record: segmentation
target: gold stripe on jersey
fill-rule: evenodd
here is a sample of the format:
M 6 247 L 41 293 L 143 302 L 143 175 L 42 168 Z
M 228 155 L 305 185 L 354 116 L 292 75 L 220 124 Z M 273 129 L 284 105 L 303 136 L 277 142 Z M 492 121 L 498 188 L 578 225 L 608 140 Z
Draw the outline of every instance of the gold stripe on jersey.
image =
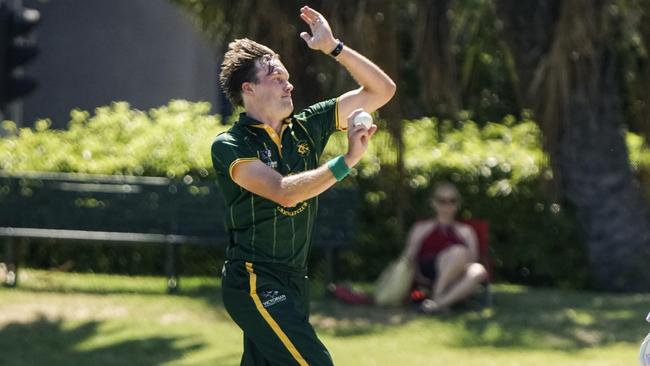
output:
M 343 131 L 347 130 L 347 126 L 344 128 L 341 127 L 339 117 L 339 98 L 336 99 L 335 112 L 335 126 L 337 130 L 339 130 Z
M 256 158 L 238 158 L 231 163 L 229 167 L 229 173 L 231 180 L 235 181 L 234 180 L 232 175 L 233 169 L 235 166 L 236 165 L 243 162 L 250 162 L 255 161 L 260 159 Z

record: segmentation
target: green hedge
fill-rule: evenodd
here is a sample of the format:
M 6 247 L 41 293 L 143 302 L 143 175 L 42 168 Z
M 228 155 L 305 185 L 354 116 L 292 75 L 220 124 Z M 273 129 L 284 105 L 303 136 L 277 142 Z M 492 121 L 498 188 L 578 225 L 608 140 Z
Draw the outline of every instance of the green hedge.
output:
M 347 270 L 369 280 L 382 270 L 388 259 L 397 256 L 403 248 L 403 239 L 395 209 L 401 201 L 406 202 L 404 220 L 406 225 L 432 215 L 428 197 L 431 188 L 437 181 L 446 180 L 456 184 L 464 198 L 461 215 L 465 218 L 477 218 L 489 221 L 491 254 L 495 278 L 530 284 L 581 286 L 586 282 L 586 257 L 570 211 L 559 203 L 550 201 L 545 190 L 552 176 L 546 157 L 540 149 L 540 131 L 532 120 L 515 121 L 511 116 L 498 123 L 488 123 L 481 129 L 472 120 L 455 123 L 428 118 L 404 122 L 404 130 L 405 191 L 400 199 L 396 191 L 398 176 L 395 164 L 394 143 L 386 140 L 387 135 L 374 141 L 372 154 L 367 158 L 356 179 L 365 197 L 358 251 L 346 254 Z M 338 136 L 334 144 L 336 151 L 344 147 L 343 136 Z
M 403 122 L 404 170 L 401 179 L 397 166 L 398 155 L 395 142 L 385 129 L 380 130 L 373 139 L 370 150 L 345 184 L 357 184 L 363 198 L 356 249 L 344 253 L 340 273 L 353 279 L 371 280 L 402 250 L 404 233 L 395 208 L 404 207 L 403 223 L 406 226 L 431 214 L 426 197 L 432 185 L 438 180 L 448 180 L 457 184 L 464 198 L 462 216 L 485 219 L 490 223 L 490 241 L 495 277 L 519 283 L 582 286 L 587 279 L 585 252 L 570 207 L 552 201 L 549 187 L 552 176 L 546 157 L 540 149 L 540 133 L 535 123 L 529 119 L 517 120 L 509 116 L 500 121 L 480 127 L 471 121 L 450 122 L 429 118 Z M 210 106 L 206 103 L 193 103 L 176 100 L 165 106 L 145 112 L 131 109 L 126 102 L 96 109 L 95 113 L 77 110 L 72 112 L 68 130 L 50 130 L 48 120 L 37 121 L 35 129 L 16 129 L 12 121 L 2 123 L 4 138 L 0 139 L 0 170 L 13 172 L 42 171 L 182 177 L 189 175 L 199 179 L 214 179 L 210 158 L 210 145 L 216 134 L 227 129 L 232 120 L 223 125 L 220 118 L 209 114 Z M 633 168 L 643 172 L 650 164 L 650 153 L 641 137 L 628 133 L 628 144 Z M 332 136 L 323 160 L 345 151 L 347 137 L 342 133 Z M 96 264 L 97 270 L 121 270 L 126 267 Z M 192 268 L 207 268 L 206 263 L 193 263 Z M 201 261 L 202 255 L 190 256 L 194 261 Z M 404 189 L 399 193 L 400 179 Z
M 72 110 L 68 130 L 49 130 L 49 120 L 37 120 L 35 129 L 16 129 L 12 122 L 4 121 L 3 126 L 4 132 L 10 136 L 0 141 L 0 169 L 13 172 L 29 171 L 72 172 L 99 174 L 121 174 L 125 175 L 181 177 L 188 174 L 207 178 L 212 168 L 209 151 L 210 145 L 216 134 L 226 129 L 218 117 L 209 114 L 210 103 L 193 103 L 177 100 L 165 106 L 145 112 L 131 109 L 128 103 L 122 102 L 99 108 L 92 114 L 86 111 Z

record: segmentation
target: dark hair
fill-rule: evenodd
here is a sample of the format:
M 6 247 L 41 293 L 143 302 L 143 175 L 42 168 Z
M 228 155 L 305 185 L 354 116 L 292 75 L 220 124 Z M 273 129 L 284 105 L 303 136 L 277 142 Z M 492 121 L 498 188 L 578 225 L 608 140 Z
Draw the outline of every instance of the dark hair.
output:
M 269 64 L 272 59 L 280 59 L 278 55 L 268 47 L 246 38 L 233 40 L 228 46 L 228 50 L 225 55 L 221 65 L 220 80 L 221 87 L 228 98 L 233 105 L 243 105 L 241 85 L 245 82 L 251 82 L 255 83 L 259 82 L 257 75 L 257 67 L 256 62 L 260 61 L 264 64 Z

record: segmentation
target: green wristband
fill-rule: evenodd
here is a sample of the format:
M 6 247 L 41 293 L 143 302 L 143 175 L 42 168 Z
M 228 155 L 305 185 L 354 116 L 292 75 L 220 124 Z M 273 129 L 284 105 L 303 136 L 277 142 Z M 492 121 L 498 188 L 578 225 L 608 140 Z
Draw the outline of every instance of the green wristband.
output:
M 340 155 L 332 159 L 327 162 L 328 167 L 338 182 L 342 180 L 349 174 L 351 170 L 346 164 L 343 156 Z

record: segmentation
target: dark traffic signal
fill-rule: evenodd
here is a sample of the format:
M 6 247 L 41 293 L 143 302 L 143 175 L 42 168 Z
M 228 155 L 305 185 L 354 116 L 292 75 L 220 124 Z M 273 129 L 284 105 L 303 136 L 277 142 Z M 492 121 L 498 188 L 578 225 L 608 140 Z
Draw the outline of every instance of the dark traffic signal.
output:
M 9 6 L 4 2 L 0 2 L 0 108 L 4 108 L 9 103 L 27 95 L 37 88 L 37 83 L 34 78 L 24 75 L 22 67 L 36 57 L 38 52 L 34 38 L 31 33 L 40 21 L 40 13 L 34 9 L 25 8 L 21 6 L 13 8 Z

